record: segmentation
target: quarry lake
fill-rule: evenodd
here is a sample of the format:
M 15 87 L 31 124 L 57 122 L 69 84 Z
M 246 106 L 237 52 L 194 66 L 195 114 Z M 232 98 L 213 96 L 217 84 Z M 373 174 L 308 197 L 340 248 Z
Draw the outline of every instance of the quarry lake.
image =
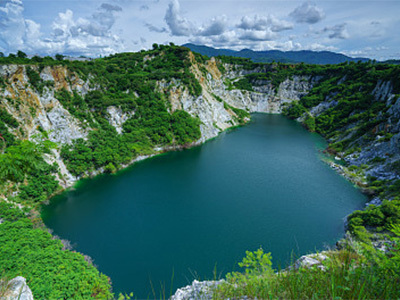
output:
M 363 207 L 366 199 L 361 193 L 320 159 L 325 143 L 320 136 L 308 132 L 297 123 L 279 115 L 254 114 L 249 125 L 226 132 L 201 146 L 187 150 L 169 153 L 140 162 L 115 175 L 106 175 L 81 182 L 75 190 L 66 192 L 52 199 L 50 205 L 43 207 L 42 213 L 46 225 L 54 230 L 54 234 L 71 241 L 75 250 L 91 256 L 99 270 L 111 278 L 115 293 L 133 291 L 137 299 L 160 297 L 160 291 L 164 289 L 167 297 L 178 288 L 188 284 L 195 279 L 213 279 L 216 269 L 216 278 L 238 268 L 237 264 L 245 254 L 246 250 L 257 250 L 260 246 L 267 252 L 271 252 L 275 266 L 286 266 L 292 253 L 298 256 L 333 245 L 344 233 L 343 220 L 350 212 Z

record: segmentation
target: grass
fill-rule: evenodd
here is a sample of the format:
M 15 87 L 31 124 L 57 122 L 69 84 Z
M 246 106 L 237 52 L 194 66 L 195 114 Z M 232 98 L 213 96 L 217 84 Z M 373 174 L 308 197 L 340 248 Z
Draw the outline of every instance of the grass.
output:
M 353 241 L 343 249 L 328 252 L 327 259 L 320 263 L 323 267 L 314 266 L 285 269 L 278 272 L 272 269 L 271 256 L 260 249 L 254 252 L 246 252 L 246 256 L 239 265 L 245 269 L 242 273 L 237 272 L 229 273 L 226 278 L 226 282 L 217 287 L 214 293 L 213 299 L 239 299 L 245 296 L 251 299 L 384 299 L 399 298 L 400 271 L 399 266 L 400 256 L 399 251 L 399 240 L 400 226 L 396 230 L 397 237 L 391 239 L 388 254 L 375 250 L 371 245 Z

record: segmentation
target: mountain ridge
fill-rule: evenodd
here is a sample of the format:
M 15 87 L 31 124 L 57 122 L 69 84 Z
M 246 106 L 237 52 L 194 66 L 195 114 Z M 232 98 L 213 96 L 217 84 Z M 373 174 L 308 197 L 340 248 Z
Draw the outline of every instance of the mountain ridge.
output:
M 239 51 L 228 49 L 219 49 L 202 45 L 198 45 L 187 43 L 181 46 L 186 47 L 195 52 L 212 57 L 213 56 L 230 56 L 247 58 L 251 59 L 255 62 L 272 63 L 270 62 L 294 63 L 323 64 L 337 64 L 349 61 L 358 62 L 358 61 L 365 62 L 369 61 L 372 59 L 360 57 L 354 58 L 342 54 L 329 51 L 314 51 L 310 50 L 290 51 L 272 50 L 260 51 L 256 51 L 249 49 L 243 49 Z

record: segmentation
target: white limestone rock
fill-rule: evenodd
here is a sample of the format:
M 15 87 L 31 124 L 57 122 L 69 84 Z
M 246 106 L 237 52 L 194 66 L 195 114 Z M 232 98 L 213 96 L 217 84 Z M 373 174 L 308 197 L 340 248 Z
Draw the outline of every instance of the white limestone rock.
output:
M 26 283 L 26 279 L 21 276 L 19 276 L 9 281 L 7 285 L 7 289 L 3 295 L 1 295 L 1 299 L 4 300 L 32 300 L 34 299 L 32 293 L 30 289 Z
M 294 264 L 293 266 L 289 267 L 290 268 L 298 269 L 301 268 L 307 268 L 316 267 L 322 270 L 325 270 L 325 268 L 322 264 L 322 262 L 326 260 L 328 258 L 326 254 L 323 252 L 315 254 L 301 256 Z
M 62 107 L 60 103 L 58 102 L 53 109 L 46 114 L 47 116 L 48 122 L 46 122 L 44 117 L 39 118 L 39 122 L 42 121 L 41 125 L 46 131 L 50 131 L 49 138 L 51 141 L 63 144 L 67 143 L 71 143 L 74 139 L 83 138 L 87 137 L 87 131 L 82 128 L 82 124 L 72 117 L 68 111 Z
M 312 85 L 310 81 L 310 77 L 304 76 L 293 76 L 293 78 L 284 80 L 280 85 L 277 93 L 277 97 L 281 99 L 282 103 L 288 102 L 296 101 L 300 100 L 302 96 L 306 95 L 310 89 L 311 89 Z
M 60 153 L 58 149 L 51 149 L 51 153 L 49 154 L 45 154 L 44 157 L 45 161 L 49 164 L 53 164 L 55 162 L 58 164 L 59 168 L 59 174 L 56 175 L 56 177 L 62 187 L 65 188 L 71 187 L 78 179 L 78 178 L 72 175 L 68 170 L 66 166 L 60 156 Z
M 109 123 L 114 127 L 119 134 L 121 134 L 123 130 L 122 125 L 135 113 L 124 113 L 120 108 L 113 106 L 111 106 L 107 108 L 108 115 L 109 113 L 108 119 Z
M 315 117 L 321 114 L 328 109 L 337 105 L 338 103 L 338 101 L 324 101 L 318 104 L 318 105 L 314 107 L 310 110 L 310 114 Z
M 377 84 L 372 93 L 375 98 L 376 101 L 385 101 L 388 97 L 392 90 L 392 85 L 390 81 L 385 81 L 379 80 Z
M 49 81 L 53 82 L 55 81 L 53 75 L 51 71 L 51 67 L 47 66 L 41 71 L 40 76 L 40 78 L 45 81 Z
M 171 296 L 170 300 L 211 300 L 213 295 L 213 290 L 219 285 L 224 282 L 224 280 L 214 281 L 200 281 L 194 280 L 192 284 L 177 290 L 174 295 Z

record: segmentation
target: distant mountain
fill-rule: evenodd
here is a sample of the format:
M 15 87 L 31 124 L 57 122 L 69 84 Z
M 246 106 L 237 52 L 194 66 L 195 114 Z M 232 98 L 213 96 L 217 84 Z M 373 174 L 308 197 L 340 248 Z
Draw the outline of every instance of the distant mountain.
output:
M 264 62 L 268 63 L 271 62 L 298 63 L 302 62 L 312 64 L 336 64 L 348 61 L 353 61 L 355 62 L 360 61 L 365 62 L 371 60 L 367 58 L 354 58 L 338 53 L 327 51 L 312 51 L 308 50 L 296 51 L 282 51 L 278 50 L 258 51 L 254 51 L 249 49 L 245 49 L 238 51 L 227 49 L 218 49 L 206 46 L 198 45 L 188 43 L 181 46 L 189 48 L 193 51 L 210 57 L 215 56 L 229 56 L 249 58 L 255 62 Z
M 400 64 L 400 60 L 396 59 L 389 59 L 391 60 L 387 60 L 380 63 L 387 64 L 393 64 L 398 65 Z

